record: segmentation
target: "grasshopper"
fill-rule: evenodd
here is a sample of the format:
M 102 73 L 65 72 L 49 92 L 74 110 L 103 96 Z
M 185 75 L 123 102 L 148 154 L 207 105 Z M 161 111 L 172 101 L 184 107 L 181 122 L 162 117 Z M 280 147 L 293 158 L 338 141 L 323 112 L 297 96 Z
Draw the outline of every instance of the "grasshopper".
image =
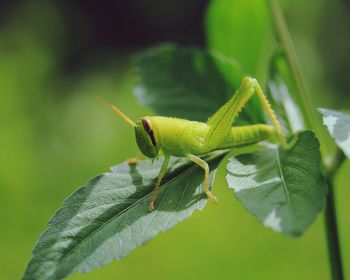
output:
M 209 191 L 209 167 L 207 163 L 199 157 L 199 156 L 215 150 L 231 148 L 253 144 L 263 140 L 275 134 L 283 148 L 287 148 L 287 143 L 278 120 L 275 115 L 262 89 L 256 79 L 249 77 L 244 77 L 240 87 L 230 99 L 210 117 L 206 123 L 177 118 L 157 116 L 145 116 L 135 123 L 121 111 L 116 107 L 99 98 L 99 100 L 134 128 L 136 141 L 139 148 L 142 154 L 150 158 L 157 158 L 162 152 L 164 159 L 156 183 L 152 192 L 152 197 L 148 208 L 150 212 L 154 210 L 158 192 L 161 186 L 162 179 L 166 173 L 169 162 L 170 156 L 185 157 L 192 161 L 204 170 L 204 179 L 203 183 L 205 195 L 216 204 L 217 198 Z M 248 101 L 253 95 L 256 92 L 263 106 L 267 112 L 272 122 L 272 126 L 265 124 L 260 124 L 232 127 L 235 119 Z

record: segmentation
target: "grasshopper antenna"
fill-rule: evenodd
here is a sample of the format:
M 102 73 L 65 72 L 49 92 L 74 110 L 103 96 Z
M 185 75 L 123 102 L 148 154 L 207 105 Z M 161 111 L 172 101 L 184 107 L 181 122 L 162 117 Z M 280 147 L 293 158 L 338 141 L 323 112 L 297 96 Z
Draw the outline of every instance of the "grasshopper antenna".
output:
M 130 125 L 133 127 L 135 127 L 137 126 L 134 121 L 133 121 L 128 117 L 121 111 L 116 107 L 115 106 L 108 103 L 108 102 L 101 98 L 97 96 L 96 98 L 103 104 L 106 106 L 116 114 L 122 118 L 124 120 Z

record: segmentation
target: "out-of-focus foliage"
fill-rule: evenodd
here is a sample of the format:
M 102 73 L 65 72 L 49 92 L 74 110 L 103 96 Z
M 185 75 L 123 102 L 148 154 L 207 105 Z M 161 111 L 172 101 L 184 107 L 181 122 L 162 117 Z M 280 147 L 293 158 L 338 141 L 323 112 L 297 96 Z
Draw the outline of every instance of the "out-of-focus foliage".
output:
M 252 75 L 260 80 L 266 77 L 266 66 L 270 55 L 268 46 L 271 47 L 271 39 L 272 41 L 269 14 L 265 1 L 258 0 L 242 1 L 220 0 L 213 0 L 209 6 L 207 18 L 207 28 L 208 44 L 209 48 L 220 52 L 224 54 L 228 57 L 239 59 L 242 66 L 242 70 L 244 74 Z
M 349 89 L 349 79 L 343 77 L 348 73 L 349 62 L 347 52 L 350 46 L 350 36 L 346 36 L 350 31 L 349 2 L 342 0 L 335 0 L 331 2 L 325 0 L 319 1 L 317 5 L 313 2 L 307 2 L 300 0 L 293 1 L 285 1 L 285 8 L 287 20 L 296 49 L 298 57 L 310 91 L 314 96 L 314 104 L 319 107 L 325 104 L 333 108 L 347 108 L 350 106 Z M 338 98 L 343 97 L 342 102 L 336 98 L 331 97 L 335 94 Z
M 246 1 L 214 0 L 209 5 L 206 17 L 206 29 L 208 46 L 209 50 L 216 52 L 230 59 L 239 61 L 242 74 L 256 77 L 260 81 L 265 80 L 267 72 L 266 66 L 269 60 L 271 46 L 272 34 L 269 17 L 269 15 L 265 1 L 256 0 Z M 227 81 L 236 81 L 231 70 L 218 63 L 218 67 L 225 76 Z M 256 112 L 261 111 L 261 105 L 256 95 L 250 101 L 247 107 Z M 264 119 L 261 113 L 257 122 L 263 122 Z

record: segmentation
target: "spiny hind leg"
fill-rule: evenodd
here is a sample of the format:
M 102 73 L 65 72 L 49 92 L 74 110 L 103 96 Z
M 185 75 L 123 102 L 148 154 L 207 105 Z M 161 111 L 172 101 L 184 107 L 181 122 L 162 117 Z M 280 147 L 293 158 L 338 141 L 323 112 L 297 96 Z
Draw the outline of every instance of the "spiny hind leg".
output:
M 260 85 L 259 84 L 256 79 L 247 77 L 248 80 L 249 78 L 264 108 L 268 114 L 270 119 L 271 119 L 272 123 L 275 128 L 277 137 L 282 147 L 287 148 L 288 148 L 288 145 L 285 137 L 282 130 L 280 123 L 277 118 L 269 102 Z
M 205 173 L 205 177 L 203 183 L 204 187 L 204 191 L 206 195 L 212 202 L 217 203 L 218 201 L 218 199 L 210 192 L 209 187 L 209 167 L 207 163 L 203 160 L 196 156 L 191 154 L 188 154 L 187 157 L 192 161 L 204 169 Z
M 160 188 L 161 184 L 161 181 L 166 173 L 167 168 L 169 163 L 170 155 L 168 155 L 166 154 L 158 176 L 156 184 L 152 192 L 151 202 L 149 203 L 148 208 L 148 209 L 150 212 L 154 210 L 155 206 L 154 206 L 157 199 L 158 192 Z
M 231 98 L 211 117 L 209 119 L 207 123 L 209 127 L 206 137 L 203 144 L 203 150 L 214 150 L 222 141 L 234 122 L 235 119 L 248 101 L 253 95 L 256 92 L 264 108 L 269 115 L 276 130 L 276 133 L 280 142 L 283 147 L 286 147 L 286 141 L 279 123 L 265 95 L 256 79 L 249 77 L 244 77 L 241 86 Z

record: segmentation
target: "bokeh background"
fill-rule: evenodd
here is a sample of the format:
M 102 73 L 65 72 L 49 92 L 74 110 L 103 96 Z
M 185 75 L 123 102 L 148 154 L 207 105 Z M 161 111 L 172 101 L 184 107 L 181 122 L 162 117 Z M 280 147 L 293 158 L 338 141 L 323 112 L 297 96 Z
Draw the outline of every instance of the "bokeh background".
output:
M 131 129 L 94 99 L 97 94 L 117 105 L 135 119 L 150 113 L 149 109 L 139 106 L 132 92 L 136 74 L 131 58 L 143 49 L 165 41 L 185 45 L 206 47 L 205 16 L 209 1 L 169 1 L 153 0 L 107 1 L 103 3 L 96 1 L 0 1 L 0 208 L 0 279 L 19 279 L 23 273 L 35 242 L 54 212 L 68 195 L 94 175 L 105 172 L 108 168 L 136 154 L 137 150 Z M 161 234 L 123 260 L 115 261 L 107 266 L 84 275 L 75 274 L 70 279 L 330 279 L 323 215 L 319 216 L 317 220 L 301 238 L 295 239 L 278 234 L 261 226 L 255 218 L 246 212 L 226 186 L 223 165 L 218 172 L 214 189 L 221 202 L 217 205 L 208 204 L 204 211 L 198 212 L 165 234 Z M 286 1 L 286 16 L 306 78 L 316 106 L 350 110 L 350 1 L 340 0 L 300 1 Z M 336 179 L 336 195 L 340 234 L 346 273 L 350 278 L 350 224 L 349 213 L 350 191 L 350 165 L 348 160 L 342 167 Z

